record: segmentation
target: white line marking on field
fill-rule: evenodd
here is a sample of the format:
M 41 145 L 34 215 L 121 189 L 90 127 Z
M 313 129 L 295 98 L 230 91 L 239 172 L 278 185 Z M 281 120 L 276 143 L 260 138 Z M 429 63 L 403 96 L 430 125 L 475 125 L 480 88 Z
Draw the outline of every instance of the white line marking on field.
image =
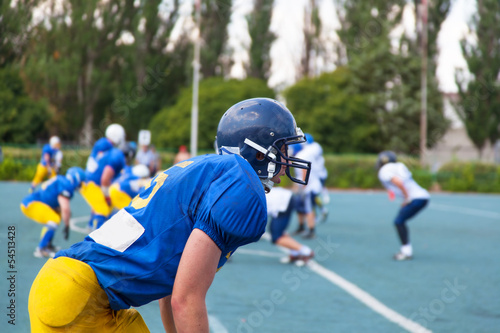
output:
M 90 216 L 84 216 L 80 217 L 70 218 L 70 229 L 83 234 L 86 235 L 89 233 L 89 230 L 86 225 L 84 228 L 78 226 L 77 223 L 84 222 L 88 222 Z
M 313 260 L 310 260 L 307 265 L 311 270 L 339 287 L 370 308 L 374 311 L 380 314 L 390 321 L 394 322 L 408 331 L 414 333 L 431 333 L 433 332 L 394 311 L 354 284 L 348 281 L 332 271 L 327 269 Z M 265 233 L 262 238 L 270 240 L 269 234 Z M 288 251 L 278 247 L 283 252 L 288 253 Z
M 455 206 L 446 205 L 442 204 L 431 203 L 430 208 L 443 211 L 452 212 L 470 215 L 489 218 L 496 219 L 500 219 L 500 213 L 485 210 L 479 209 L 470 208 Z
M 208 315 L 209 324 L 210 328 L 210 331 L 214 333 L 229 333 L 229 332 L 220 321 L 217 317 L 210 315 Z
M 346 280 L 337 274 L 325 268 L 313 260 L 308 263 L 309 268 L 316 273 L 341 288 L 345 291 L 376 312 L 410 332 L 421 333 L 430 333 L 431 331 L 396 312 L 386 306 L 368 293 L 364 291 L 354 284 Z
M 271 257 L 275 258 L 278 257 L 282 257 L 283 255 L 279 253 L 273 252 L 271 252 L 259 250 L 241 249 L 242 248 L 238 249 L 236 253 L 239 254 L 243 254 L 256 255 L 266 257 Z

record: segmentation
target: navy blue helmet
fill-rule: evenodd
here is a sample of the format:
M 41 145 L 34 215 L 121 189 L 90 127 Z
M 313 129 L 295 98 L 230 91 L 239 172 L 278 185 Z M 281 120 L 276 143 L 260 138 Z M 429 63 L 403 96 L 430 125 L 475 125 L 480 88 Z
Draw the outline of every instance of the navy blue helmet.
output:
M 279 173 L 282 165 L 287 165 L 286 174 L 291 180 L 300 184 L 307 184 L 311 166 L 311 162 L 288 156 L 287 149 L 288 145 L 305 142 L 304 134 L 296 125 L 295 119 L 289 110 L 278 101 L 266 98 L 254 98 L 239 102 L 227 110 L 220 120 L 217 131 L 216 141 L 219 154 L 238 154 L 249 162 L 263 183 L 266 191 L 270 191 L 274 183 L 270 179 Z M 306 174 L 303 180 L 292 176 L 290 168 L 305 169 Z M 285 145 L 284 153 L 280 150 Z
M 395 163 L 397 160 L 396 154 L 392 151 L 381 151 L 383 152 L 379 153 L 378 158 L 376 164 L 376 168 L 377 170 L 381 168 L 384 165 L 388 163 Z

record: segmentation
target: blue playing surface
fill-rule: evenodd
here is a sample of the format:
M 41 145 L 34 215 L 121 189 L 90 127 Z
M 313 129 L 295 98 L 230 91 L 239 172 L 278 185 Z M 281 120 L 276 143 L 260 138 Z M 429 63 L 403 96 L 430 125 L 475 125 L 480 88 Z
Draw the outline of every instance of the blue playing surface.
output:
M 399 207 L 396 201 L 390 202 L 384 192 L 349 192 L 331 191 L 328 221 L 317 225 L 317 238 L 310 240 L 296 239 L 316 250 L 316 260 L 310 266 L 300 267 L 280 263 L 280 258 L 286 255 L 265 237 L 258 242 L 240 249 L 216 276 L 207 298 L 207 303 L 211 332 L 494 332 L 500 332 L 500 196 L 473 194 L 432 194 L 430 205 L 409 223 L 410 235 L 414 250 L 413 261 L 395 262 L 391 257 L 400 248 L 392 221 Z M 0 182 L 0 243 L 2 248 L 0 293 L 3 312 L 2 332 L 29 332 L 27 302 L 30 285 L 45 261 L 32 256 L 42 227 L 23 216 L 18 206 L 30 187 L 28 183 Z M 55 244 L 65 248 L 81 240 L 89 208 L 78 193 L 71 204 L 75 220 L 69 241 L 64 240 L 60 231 L 56 233 Z M 138 309 L 152 332 L 162 332 L 162 326 L 156 301 Z M 15 267 L 8 267 L 8 226 L 15 227 Z M 9 303 L 15 300 L 15 326 L 8 323 Z M 8 277 L 15 275 L 15 296 L 8 296 L 11 285 Z M 295 215 L 288 230 L 296 229 Z

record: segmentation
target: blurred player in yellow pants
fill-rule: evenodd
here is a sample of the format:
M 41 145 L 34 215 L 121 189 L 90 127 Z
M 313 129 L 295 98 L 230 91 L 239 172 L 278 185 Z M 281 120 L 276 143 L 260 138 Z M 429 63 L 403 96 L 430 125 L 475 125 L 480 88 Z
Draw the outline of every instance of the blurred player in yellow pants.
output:
M 131 201 L 139 192 L 143 188 L 149 183 L 149 171 L 148 167 L 142 164 L 138 164 L 133 167 L 127 167 L 123 170 L 123 174 L 111 185 L 109 193 L 113 209 L 119 210 L 129 205 Z
M 126 166 L 125 157 L 122 151 L 116 147 L 125 146 L 125 132 L 122 126 L 118 124 L 110 124 L 106 130 L 105 137 L 100 139 L 95 143 L 87 162 L 86 173 L 86 182 L 82 185 L 81 192 L 82 195 L 92 209 L 93 217 L 90 223 L 91 229 L 97 229 L 104 223 L 112 211 L 111 203 L 109 197 L 109 187 L 115 177 Z
M 70 206 L 69 202 L 75 191 L 85 179 L 85 173 L 81 168 L 73 167 L 68 170 L 66 177 L 62 176 L 56 176 L 43 183 L 40 189 L 24 198 L 21 204 L 21 211 L 29 218 L 43 225 L 40 242 L 34 253 L 35 257 L 53 257 L 56 252 L 52 242 L 55 232 L 60 223 L 62 217 L 65 225 L 64 234 L 66 241 L 69 236 L 69 221 L 71 214 Z
M 33 192 L 36 187 L 43 181 L 44 181 L 46 177 L 51 178 L 56 176 L 62 162 L 62 153 L 60 150 L 61 146 L 60 139 L 56 136 L 52 136 L 50 139 L 49 144 L 45 144 L 42 149 L 42 156 L 40 162 L 37 166 L 36 172 L 31 184 L 30 192 Z

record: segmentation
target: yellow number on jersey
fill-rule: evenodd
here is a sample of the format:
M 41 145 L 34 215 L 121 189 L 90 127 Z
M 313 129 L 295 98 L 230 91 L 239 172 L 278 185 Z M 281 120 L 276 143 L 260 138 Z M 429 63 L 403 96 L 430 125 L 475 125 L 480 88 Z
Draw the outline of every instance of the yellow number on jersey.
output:
M 144 190 L 148 189 L 151 185 L 152 180 L 156 180 L 156 183 L 152 191 L 148 197 L 144 199 L 139 196 L 139 195 L 134 198 L 131 204 L 131 206 L 135 208 L 136 209 L 144 208 L 149 202 L 163 184 L 167 178 L 169 174 L 161 173 L 155 178 L 157 179 L 152 179 L 151 181 Z M 184 161 L 186 162 L 179 163 L 173 166 L 175 167 L 179 167 L 184 168 L 193 163 L 193 161 Z M 169 169 L 165 170 L 168 171 Z
M 50 185 L 54 182 L 55 182 L 57 178 L 55 177 L 53 177 L 48 180 L 44 181 L 41 185 L 41 189 L 44 190 Z

